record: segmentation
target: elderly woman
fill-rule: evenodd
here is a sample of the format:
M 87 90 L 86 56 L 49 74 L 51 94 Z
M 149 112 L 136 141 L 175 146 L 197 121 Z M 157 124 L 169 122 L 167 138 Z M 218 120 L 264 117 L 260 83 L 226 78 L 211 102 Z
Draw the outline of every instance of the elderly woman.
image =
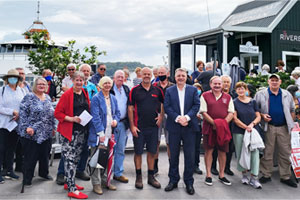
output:
M 91 115 L 93 116 L 92 121 L 90 125 L 90 132 L 89 136 L 88 143 L 92 148 L 92 155 L 96 151 L 98 147 L 98 143 L 103 143 L 105 139 L 111 138 L 113 132 L 113 128 L 115 128 L 120 119 L 120 113 L 117 102 L 116 97 L 109 93 L 112 87 L 113 81 L 107 76 L 103 76 L 98 84 L 101 89 L 101 91 L 94 96 L 91 102 Z M 107 180 L 100 180 L 100 169 L 96 168 L 92 168 L 93 173 L 91 177 L 91 181 L 93 186 L 93 191 L 97 194 L 102 195 L 101 181 L 109 190 L 116 190 L 116 187 L 110 184 L 107 184 Z
M 261 75 L 269 75 L 270 67 L 268 64 L 264 64 L 262 67 L 262 70 Z
M 300 70 L 293 70 L 291 74 L 291 75 L 295 81 L 296 86 L 297 84 L 298 89 L 300 89 Z
M 23 99 L 20 105 L 19 135 L 21 136 L 21 141 L 23 149 L 24 157 L 23 165 L 24 181 L 23 179 L 24 185 L 31 185 L 34 171 L 37 161 L 39 161 L 39 176 L 47 180 L 54 180 L 49 174 L 49 156 L 51 148 L 51 141 L 52 135 L 55 129 L 54 112 L 50 97 L 44 93 L 48 90 L 48 86 L 47 82 L 43 77 L 38 77 L 34 82 L 33 88 L 33 92 L 26 95 Z
M 79 199 L 85 199 L 89 197 L 87 195 L 79 191 L 84 189 L 84 188 L 75 184 L 75 179 L 76 167 L 79 161 L 81 152 L 84 145 L 87 139 L 88 135 L 88 125 L 83 126 L 80 124 L 81 120 L 79 117 L 81 113 L 85 111 L 89 112 L 89 107 L 90 103 L 87 91 L 83 90 L 83 86 L 85 78 L 83 72 L 75 72 L 72 78 L 73 83 L 73 87 L 67 90 L 61 97 L 56 107 L 54 115 L 59 122 L 57 131 L 61 134 L 62 151 L 62 155 L 64 158 L 64 166 L 66 178 L 66 183 L 63 188 L 68 189 L 68 196 Z
M 18 179 L 19 177 L 13 171 L 14 152 L 17 144 L 18 138 L 17 131 L 17 122 L 19 118 L 19 110 L 20 104 L 25 94 L 24 92 L 18 85 L 21 80 L 21 78 L 18 71 L 14 69 L 8 71 L 7 75 L 2 78 L 5 82 L 4 86 L 0 88 L 0 183 L 4 183 L 4 178 L 3 180 L 1 169 L 3 164 L 6 168 L 7 172 L 5 174 L 5 178 L 10 179 Z
M 141 69 L 142 71 L 141 67 L 137 67 L 135 70 L 136 76 L 133 80 L 133 86 L 135 86 L 141 83 L 142 82 L 142 78 Z
M 244 82 L 238 82 L 235 87 L 236 92 L 238 96 L 234 101 L 235 112 L 234 115 L 234 123 L 232 131 L 233 138 L 237 157 L 238 164 L 237 162 L 237 169 L 242 172 L 242 177 L 241 182 L 244 184 L 249 184 L 257 189 L 263 188 L 262 187 L 258 180 L 259 168 L 259 153 L 258 149 L 251 151 L 251 176 L 250 181 L 247 175 L 247 170 L 242 167 L 239 163 L 243 142 L 244 135 L 245 131 L 251 132 L 254 127 L 258 131 L 258 123 L 260 122 L 261 118 L 256 102 L 256 101 L 251 98 L 246 96 L 247 86 Z

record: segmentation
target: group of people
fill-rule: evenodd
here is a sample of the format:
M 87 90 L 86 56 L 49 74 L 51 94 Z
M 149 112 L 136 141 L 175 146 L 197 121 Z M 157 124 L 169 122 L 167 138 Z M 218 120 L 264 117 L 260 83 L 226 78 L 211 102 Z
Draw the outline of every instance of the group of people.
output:
M 231 92 L 231 79 L 228 75 L 216 76 L 211 63 L 197 62 L 198 71 L 189 76 L 186 70 L 182 68 L 175 69 L 174 84 L 170 78 L 169 68 L 162 66 L 155 69 L 155 75 L 152 80 L 152 70 L 147 67 L 136 69 L 137 77 L 132 84 L 128 79 L 129 73 L 128 69 L 115 71 L 113 79 L 105 75 L 106 67 L 103 63 L 98 65 L 96 74 L 90 77 L 91 67 L 87 64 L 82 64 L 77 72 L 76 65 L 70 63 L 67 67 L 68 76 L 64 78 L 61 88 L 63 92 L 54 110 L 52 103 L 57 97 L 50 70 L 44 70 L 41 77 L 36 78 L 32 88 L 25 81 L 24 70 L 20 68 L 9 71 L 3 78 L 5 84 L 0 90 L 0 183 L 4 183 L 4 178 L 20 179 L 13 171 L 14 151 L 19 141 L 22 147 L 23 164 L 22 169 L 24 186 L 31 186 L 37 161 L 39 161 L 38 175 L 46 180 L 54 180 L 49 174 L 49 158 L 52 136 L 56 133 L 55 117 L 58 121 L 57 130 L 61 136 L 62 154 L 56 180 L 57 184 L 64 185 L 64 189 L 68 190 L 68 196 L 79 199 L 85 199 L 89 197 L 81 192 L 85 188 L 75 183 L 75 177 L 91 182 L 95 193 L 101 195 L 104 187 L 110 190 L 117 190 L 116 186 L 111 184 L 111 178 L 122 183 L 129 183 L 123 172 L 128 129 L 132 133 L 134 146 L 134 162 L 136 173 L 135 187 L 143 190 L 142 157 L 145 146 L 147 153 L 147 183 L 155 188 L 162 188 L 155 176 L 158 172 L 159 148 L 161 136 L 165 134 L 169 164 L 169 182 L 164 190 L 168 192 L 176 188 L 180 179 L 179 170 L 179 158 L 181 146 L 183 146 L 184 160 L 184 170 L 183 179 L 186 186 L 186 192 L 191 195 L 195 194 L 193 173 L 204 174 L 199 167 L 200 157 L 200 144 L 202 139 L 205 152 L 204 158 L 206 170 L 205 184 L 213 186 L 212 174 L 218 175 L 219 181 L 227 186 L 232 184 L 224 175 L 234 175 L 230 168 L 231 158 L 235 148 L 237 159 L 237 168 L 242 174 L 241 182 L 258 189 L 262 187 L 261 183 L 271 182 L 274 149 L 278 149 L 278 163 L 281 182 L 293 187 L 298 185 L 291 179 L 290 162 L 291 145 L 290 132 L 294 126 L 295 112 L 295 105 L 293 97 L 288 91 L 280 88 L 281 80 L 277 74 L 271 74 L 268 79 L 269 87 L 260 91 L 254 96 L 253 91 L 243 82 L 238 82 Z M 114 161 L 112 169 L 91 168 L 91 177 L 86 173 L 87 159 L 103 144 L 114 152 Z M 83 124 L 80 115 L 86 111 L 93 117 L 88 124 Z M 218 159 L 219 170 L 215 167 Z M 259 156 L 264 148 L 262 159 Z M 260 170 L 263 176 L 258 178 Z

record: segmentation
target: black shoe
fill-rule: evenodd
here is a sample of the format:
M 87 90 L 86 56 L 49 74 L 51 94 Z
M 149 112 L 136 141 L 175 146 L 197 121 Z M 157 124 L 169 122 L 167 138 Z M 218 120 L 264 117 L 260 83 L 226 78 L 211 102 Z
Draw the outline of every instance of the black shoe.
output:
M 65 181 L 65 179 L 64 174 L 58 174 L 56 179 L 56 183 L 59 185 L 64 185 Z
M 194 187 L 193 189 L 193 185 L 186 185 L 186 191 L 189 195 L 193 195 L 195 192 Z
M 7 172 L 5 176 L 6 179 L 18 180 L 19 178 L 18 174 L 17 176 L 12 170 L 11 172 Z
M 90 179 L 90 177 L 88 175 L 85 171 L 81 172 L 77 171 L 75 177 L 85 181 L 89 181 Z
M 217 176 L 218 174 L 219 176 L 219 173 L 217 169 L 215 168 L 211 168 L 211 172 L 212 174 Z
M 225 171 L 226 174 L 232 176 L 234 176 L 234 174 L 230 169 L 226 168 Z
M 167 186 L 166 185 L 165 190 L 166 192 L 171 191 L 176 188 L 178 187 L 177 182 L 176 184 L 174 183 L 169 182 Z
M 271 181 L 271 177 L 266 177 L 262 176 L 259 180 L 259 182 L 263 184 Z
M 201 175 L 203 174 L 203 171 L 198 167 L 194 169 L 194 173 Z
M 296 183 L 290 179 L 285 180 L 281 179 L 280 181 L 285 184 L 291 187 L 297 188 L 298 187 L 297 184 L 298 183 Z
M 41 177 L 48 181 L 53 181 L 53 177 L 49 175 L 45 176 L 46 177 L 42 176 L 39 177 Z
M 212 179 L 211 177 L 206 177 L 205 180 L 205 184 L 209 185 L 210 186 L 214 185 L 213 184 Z
M 158 170 L 159 172 L 158 168 L 154 167 L 154 176 L 157 176 L 158 174 Z
M 229 186 L 231 185 L 231 182 L 225 177 L 221 178 L 219 177 L 220 182 L 221 182 L 226 185 Z

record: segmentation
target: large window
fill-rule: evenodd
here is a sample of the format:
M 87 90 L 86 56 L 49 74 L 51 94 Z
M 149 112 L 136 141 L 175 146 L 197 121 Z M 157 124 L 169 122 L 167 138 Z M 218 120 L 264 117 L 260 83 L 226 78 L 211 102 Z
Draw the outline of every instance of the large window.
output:
M 282 54 L 282 60 L 283 60 L 285 64 L 285 68 L 287 72 L 292 72 L 295 67 L 300 66 L 300 52 L 293 52 L 283 51 Z

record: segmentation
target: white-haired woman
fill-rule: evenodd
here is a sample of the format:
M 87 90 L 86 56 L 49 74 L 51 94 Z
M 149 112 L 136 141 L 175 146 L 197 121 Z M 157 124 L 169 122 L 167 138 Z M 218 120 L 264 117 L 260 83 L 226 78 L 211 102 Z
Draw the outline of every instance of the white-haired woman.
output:
M 20 83 L 21 78 L 18 71 L 14 69 L 8 71 L 8 73 L 2 78 L 5 82 L 4 86 L 0 88 L 0 184 L 5 182 L 2 177 L 1 167 L 5 164 L 7 172 L 5 174 L 5 178 L 10 179 L 17 179 L 20 177 L 13 172 L 13 166 L 14 154 L 18 139 L 17 130 L 16 126 L 19 118 L 19 107 L 22 100 L 25 95 L 24 91 L 18 86 L 19 81 Z
M 62 135 L 61 139 L 62 145 L 62 155 L 64 159 L 64 166 L 66 179 L 66 183 L 63 188 L 68 189 L 68 196 L 79 199 L 85 199 L 89 197 L 85 194 L 78 191 L 84 189 L 84 188 L 75 184 L 75 178 L 76 168 L 79 161 L 81 152 L 86 141 L 88 136 L 88 125 L 83 126 L 80 124 L 81 120 L 79 117 L 82 112 L 85 111 L 89 112 L 90 103 L 87 91 L 83 89 L 84 80 L 85 78 L 83 73 L 78 71 L 74 73 L 72 78 L 73 82 L 73 87 L 67 90 L 61 97 L 56 107 L 54 115 L 59 122 L 57 131 Z
M 299 90 L 300 88 L 300 70 L 293 70 L 291 74 L 291 75 L 295 81 L 295 86 L 296 84 Z
M 107 76 L 103 76 L 98 84 L 101 89 L 101 91 L 95 95 L 92 99 L 91 104 L 91 114 L 93 117 L 91 121 L 89 134 L 88 145 L 92 147 L 92 155 L 97 149 L 98 143 L 104 142 L 105 138 L 111 138 L 113 132 L 113 128 L 115 128 L 120 119 L 120 110 L 119 112 L 117 101 L 114 95 L 110 94 L 111 89 L 114 82 Z M 111 190 L 116 190 L 116 187 L 110 184 L 107 184 L 108 180 L 101 180 L 100 173 L 100 169 L 93 169 L 94 173 L 92 174 L 91 179 L 93 187 L 93 191 L 97 194 L 103 194 L 101 184 L 105 186 Z
M 270 68 L 268 64 L 265 64 L 262 66 L 262 70 L 261 75 L 269 75 Z
M 19 135 L 21 136 L 21 141 L 24 155 L 23 168 L 23 174 L 24 172 L 23 181 L 24 185 L 31 185 L 34 171 L 37 161 L 39 161 L 39 170 L 38 175 L 43 178 L 47 180 L 54 180 L 49 174 L 49 156 L 51 148 L 51 141 L 52 135 L 55 129 L 54 110 L 49 95 L 45 94 L 48 88 L 48 84 L 46 80 L 42 77 L 38 77 L 34 82 L 32 93 L 28 93 L 23 99 L 20 105 Z

